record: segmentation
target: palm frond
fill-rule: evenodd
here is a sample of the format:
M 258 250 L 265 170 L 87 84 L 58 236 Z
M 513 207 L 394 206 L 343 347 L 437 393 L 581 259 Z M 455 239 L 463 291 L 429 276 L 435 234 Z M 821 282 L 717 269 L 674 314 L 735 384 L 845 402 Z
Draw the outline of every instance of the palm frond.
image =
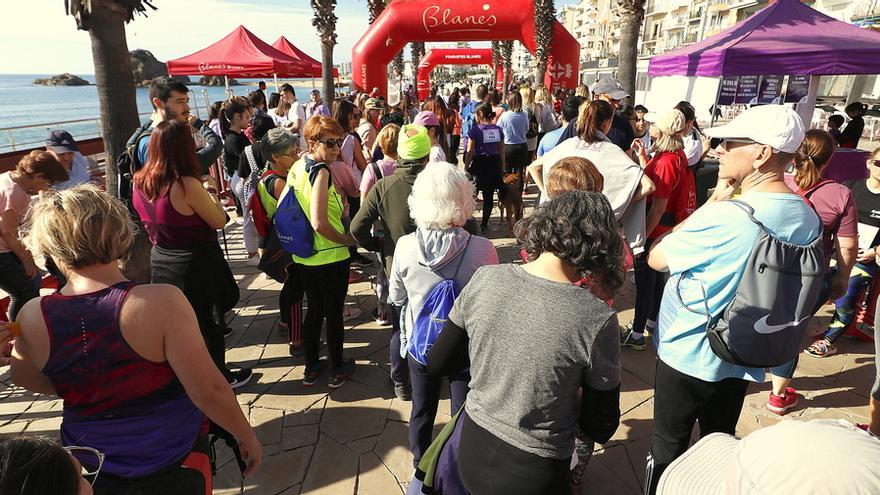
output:
M 338 18 L 335 14 L 336 0 L 311 0 L 311 5 L 314 12 L 314 16 L 312 20 L 312 24 L 317 30 L 322 43 L 332 45 L 337 44 L 336 25 Z
M 64 0 L 65 13 L 74 17 L 76 21 L 78 29 L 87 30 L 90 28 L 90 17 L 94 8 L 107 8 L 118 12 L 122 14 L 126 22 L 132 21 L 135 15 L 142 15 L 146 18 L 148 9 L 155 11 L 159 9 L 152 4 L 152 0 Z

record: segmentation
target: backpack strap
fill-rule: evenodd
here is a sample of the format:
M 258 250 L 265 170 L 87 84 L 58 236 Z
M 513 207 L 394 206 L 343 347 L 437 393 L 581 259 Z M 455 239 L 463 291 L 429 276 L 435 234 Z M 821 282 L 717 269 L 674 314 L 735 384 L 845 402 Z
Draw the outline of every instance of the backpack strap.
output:
M 766 231 L 765 226 L 758 220 L 753 216 L 754 210 L 751 206 L 744 202 L 740 200 L 732 199 L 726 200 L 726 201 L 734 204 L 744 211 L 747 215 L 750 221 L 759 227 L 762 231 Z
M 383 173 L 382 175 L 381 169 L 376 162 L 377 161 L 371 161 L 370 164 L 377 179 L 378 180 L 384 178 Z

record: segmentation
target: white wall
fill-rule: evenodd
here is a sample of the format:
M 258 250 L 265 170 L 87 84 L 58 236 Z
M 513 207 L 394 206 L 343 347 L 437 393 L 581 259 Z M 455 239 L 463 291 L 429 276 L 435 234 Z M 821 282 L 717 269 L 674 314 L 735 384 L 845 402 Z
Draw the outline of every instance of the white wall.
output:
M 689 101 L 694 107 L 698 121 L 708 122 L 711 118 L 710 107 L 714 104 L 718 88 L 719 78 L 709 77 L 683 76 L 665 76 L 661 77 L 654 77 L 650 82 L 650 90 L 646 92 L 638 91 L 636 97 L 636 101 L 644 105 L 652 112 L 660 112 L 673 107 L 681 100 Z

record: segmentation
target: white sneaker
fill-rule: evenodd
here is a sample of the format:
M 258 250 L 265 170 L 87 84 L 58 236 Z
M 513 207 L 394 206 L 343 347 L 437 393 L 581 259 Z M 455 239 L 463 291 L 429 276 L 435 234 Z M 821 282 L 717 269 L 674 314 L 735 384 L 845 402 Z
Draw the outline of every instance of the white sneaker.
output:
M 246 263 L 247 266 L 253 266 L 255 267 L 259 265 L 260 261 L 260 257 L 259 255 L 255 255 L 247 260 Z

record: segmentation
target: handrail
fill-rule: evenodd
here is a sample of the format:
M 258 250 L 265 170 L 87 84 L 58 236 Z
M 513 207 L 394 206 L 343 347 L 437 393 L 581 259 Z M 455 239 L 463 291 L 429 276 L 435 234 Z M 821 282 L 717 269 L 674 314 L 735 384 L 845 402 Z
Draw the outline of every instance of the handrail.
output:
M 5 131 L 24 129 L 49 126 L 55 126 L 63 124 L 81 123 L 101 120 L 101 116 L 88 118 L 60 121 L 55 121 L 43 123 L 29 124 L 17 126 L 5 127 L 0 127 L 0 132 Z M 151 115 L 151 112 L 138 113 L 138 117 L 145 115 Z

